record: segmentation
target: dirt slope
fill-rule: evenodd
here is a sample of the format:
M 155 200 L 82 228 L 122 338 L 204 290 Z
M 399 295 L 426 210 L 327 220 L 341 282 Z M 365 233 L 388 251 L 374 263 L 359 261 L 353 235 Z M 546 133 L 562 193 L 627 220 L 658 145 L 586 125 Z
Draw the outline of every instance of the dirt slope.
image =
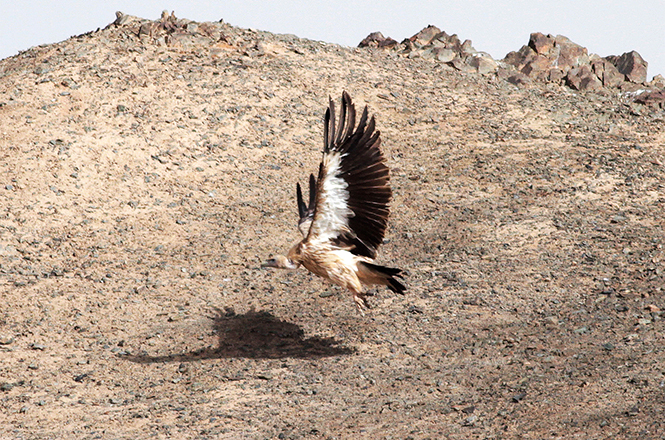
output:
M 663 322 L 663 203 L 665 136 L 662 113 L 637 112 L 612 93 L 580 94 L 564 88 L 535 85 L 518 88 L 496 77 L 460 73 L 434 61 L 404 58 L 377 50 L 357 49 L 237 28 L 222 23 L 190 24 L 175 31 L 144 21 L 132 21 L 52 45 L 35 48 L 0 62 L 0 385 L 0 438 L 339 438 L 369 439 L 508 438 L 658 438 L 665 435 L 665 372 Z M 260 261 L 297 241 L 295 183 L 316 169 L 320 157 L 323 112 L 329 95 L 338 99 L 344 89 L 376 115 L 395 193 L 391 223 L 379 262 L 406 269 L 409 292 L 403 297 L 378 289 L 367 317 L 358 316 L 350 295 L 308 274 L 260 270 Z

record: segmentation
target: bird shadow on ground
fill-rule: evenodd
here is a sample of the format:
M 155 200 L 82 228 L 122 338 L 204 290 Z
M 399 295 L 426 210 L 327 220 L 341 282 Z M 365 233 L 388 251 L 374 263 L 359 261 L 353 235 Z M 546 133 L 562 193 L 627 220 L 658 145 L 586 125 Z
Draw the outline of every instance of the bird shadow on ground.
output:
M 304 332 L 300 326 L 280 319 L 268 312 L 251 310 L 244 314 L 236 314 L 233 309 L 227 308 L 225 312 L 215 308 L 215 314 L 212 318 L 214 322 L 213 327 L 218 337 L 218 346 L 214 348 L 203 348 L 188 352 L 156 356 L 151 356 L 146 354 L 136 355 L 123 355 L 122 358 L 138 363 L 182 362 L 206 359 L 237 358 L 268 359 L 295 358 L 316 358 L 351 354 L 356 350 L 341 345 L 333 338 L 305 337 Z

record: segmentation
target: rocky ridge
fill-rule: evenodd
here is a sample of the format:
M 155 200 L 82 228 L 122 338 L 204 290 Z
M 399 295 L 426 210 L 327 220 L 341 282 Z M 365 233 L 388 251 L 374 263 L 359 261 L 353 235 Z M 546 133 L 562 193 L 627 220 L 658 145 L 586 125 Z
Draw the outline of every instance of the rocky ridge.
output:
M 438 61 L 461 71 L 495 75 L 516 85 L 522 85 L 534 81 L 564 85 L 579 91 L 607 92 L 615 89 L 633 94 L 636 102 L 660 109 L 665 108 L 661 95 L 665 87 L 665 79 L 659 74 L 647 83 L 647 71 L 648 63 L 635 51 L 625 53 L 620 56 L 601 57 L 595 54 L 589 54 L 587 49 L 560 35 L 555 36 L 532 32 L 528 44 L 517 51 L 510 52 L 501 60 L 494 60 L 489 54 L 475 49 L 470 40 L 461 41 L 457 35 L 449 35 L 435 26 L 429 25 L 418 33 L 400 43 L 377 32 L 371 34 L 359 43 L 359 47 L 373 47 L 395 51 L 410 58 L 418 57 Z

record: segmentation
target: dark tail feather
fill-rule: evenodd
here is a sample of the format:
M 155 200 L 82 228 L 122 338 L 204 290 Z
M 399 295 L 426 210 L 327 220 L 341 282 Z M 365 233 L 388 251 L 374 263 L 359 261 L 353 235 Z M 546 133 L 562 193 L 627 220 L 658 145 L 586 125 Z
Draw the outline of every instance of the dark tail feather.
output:
M 364 262 L 362 263 L 370 269 L 379 273 L 385 276 L 386 280 L 386 286 L 391 290 L 396 293 L 402 294 L 406 291 L 406 287 L 399 281 L 395 277 L 402 279 L 404 278 L 401 274 L 402 270 L 397 268 L 393 268 L 377 265 L 370 263 Z

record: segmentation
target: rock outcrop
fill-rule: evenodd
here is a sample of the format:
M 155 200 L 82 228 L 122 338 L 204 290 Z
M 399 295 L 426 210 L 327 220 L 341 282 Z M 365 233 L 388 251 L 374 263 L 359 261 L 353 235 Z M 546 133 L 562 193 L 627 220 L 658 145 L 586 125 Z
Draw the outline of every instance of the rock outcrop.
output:
M 659 92 L 665 89 L 665 82 L 660 75 L 647 84 L 647 63 L 635 50 L 618 56 L 601 57 L 595 54 L 589 54 L 587 48 L 579 45 L 562 35 L 552 36 L 537 32 L 531 34 L 528 44 L 516 51 L 509 52 L 502 60 L 496 61 L 488 54 L 475 49 L 470 40 L 461 41 L 456 34 L 450 35 L 435 26 L 429 25 L 411 37 L 399 42 L 378 32 L 371 33 L 358 46 L 397 51 L 402 57 L 429 59 L 452 67 L 460 71 L 484 74 L 495 74 L 500 78 L 518 86 L 524 86 L 534 81 L 564 85 L 572 89 L 582 91 L 600 92 L 606 90 L 618 89 L 623 92 L 630 92 L 632 97 L 642 96 L 640 103 L 653 107 L 662 108 L 662 98 Z M 636 93 L 640 88 L 644 92 Z
M 623 87 L 624 83 L 637 84 L 646 84 L 646 76 L 647 64 L 638 53 L 634 51 L 626 53 L 620 56 L 610 56 L 603 58 L 594 54 L 589 55 L 587 49 L 573 42 L 564 36 L 545 35 L 541 33 L 532 33 L 528 44 L 517 51 L 510 52 L 502 61 L 529 78 L 547 82 L 562 83 L 576 90 L 586 90 L 597 91 L 604 87 L 609 88 Z
M 477 51 L 473 46 L 471 40 L 466 39 L 463 43 L 456 34 L 450 35 L 435 26 L 429 25 L 411 37 L 404 40 L 399 44 L 391 38 L 385 37 L 379 32 L 375 32 L 369 35 L 360 43 L 358 47 L 374 47 L 395 50 L 401 54 L 410 58 L 418 58 L 431 59 L 443 63 L 461 71 L 485 74 L 496 72 L 498 66 L 495 60 L 487 53 Z

